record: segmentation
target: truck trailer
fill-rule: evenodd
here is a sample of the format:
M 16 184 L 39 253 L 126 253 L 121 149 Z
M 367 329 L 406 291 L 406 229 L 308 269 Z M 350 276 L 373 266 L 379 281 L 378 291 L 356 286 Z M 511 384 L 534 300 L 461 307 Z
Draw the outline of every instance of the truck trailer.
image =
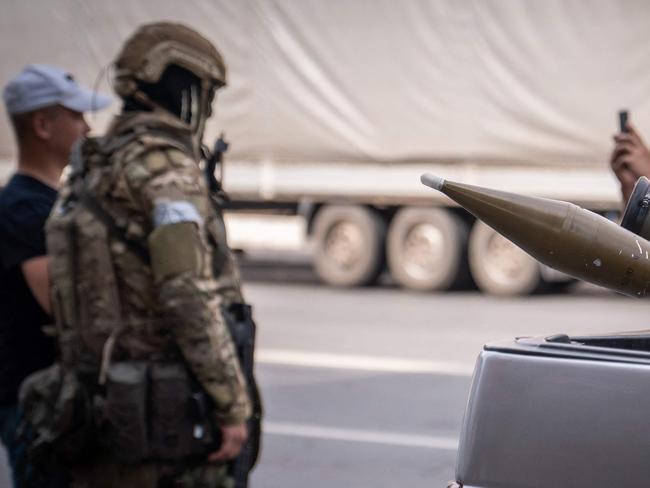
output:
M 386 268 L 398 284 L 410 289 L 443 291 L 475 283 L 484 292 L 508 295 L 527 294 L 547 286 L 563 286 L 568 278 L 544 267 L 441 195 L 433 195 L 420 185 L 418 176 L 427 171 L 457 181 L 519 193 L 569 201 L 599 213 L 612 215 L 621 208 L 618 185 L 607 164 L 618 110 L 628 108 L 633 125 L 650 138 L 650 6 L 642 0 L 466 0 L 412 0 L 397 2 L 386 0 L 210 0 L 114 2 L 95 0 L 8 0 L 0 20 L 2 31 L 0 78 L 2 85 L 27 63 L 46 62 L 64 67 L 85 83 L 109 92 L 111 62 L 125 38 L 140 24 L 156 20 L 181 21 L 200 31 L 218 46 L 228 65 L 228 86 L 217 96 L 216 115 L 206 131 L 207 144 L 224 132 L 230 144 L 220 176 L 231 199 L 229 220 L 286 216 L 299 220 L 311 248 L 315 271 L 322 280 L 337 287 L 372 284 Z M 2 117 L 0 132 L 0 175 L 11 172 L 15 149 L 6 117 Z M 102 132 L 110 118 L 110 110 L 90 120 L 95 132 Z M 247 236 L 259 246 L 259 235 L 241 235 L 236 238 L 246 252 Z M 116 100 L 111 112 L 120 110 Z

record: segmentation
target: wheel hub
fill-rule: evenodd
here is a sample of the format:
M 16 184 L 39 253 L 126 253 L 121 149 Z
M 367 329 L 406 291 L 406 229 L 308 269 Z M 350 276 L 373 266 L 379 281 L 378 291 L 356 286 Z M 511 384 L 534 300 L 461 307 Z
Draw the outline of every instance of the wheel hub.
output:
M 510 283 L 519 279 L 525 274 L 527 274 L 530 267 L 530 259 L 528 255 L 513 243 L 499 234 L 495 233 L 489 241 L 487 247 L 486 251 L 485 267 L 490 276 L 496 281 L 502 283 Z
M 358 262 L 363 251 L 363 235 L 361 229 L 352 223 L 343 221 L 338 223 L 332 227 L 325 240 L 324 246 L 325 252 L 336 265 L 342 268 L 351 268 Z
M 403 244 L 404 268 L 406 272 L 415 278 L 422 279 L 427 279 L 435 271 L 438 266 L 443 253 L 444 243 L 444 237 L 439 229 L 432 224 L 424 223 L 414 225 L 408 233 Z

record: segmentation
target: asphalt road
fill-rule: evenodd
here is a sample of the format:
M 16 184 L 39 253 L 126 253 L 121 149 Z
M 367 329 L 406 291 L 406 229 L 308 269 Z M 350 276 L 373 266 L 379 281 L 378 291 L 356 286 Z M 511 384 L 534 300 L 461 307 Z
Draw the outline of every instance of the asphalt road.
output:
M 252 477 L 252 488 L 395 487 L 442 487 L 452 478 L 456 445 L 474 360 L 484 342 L 521 336 L 564 332 L 573 334 L 646 328 L 647 304 L 581 285 L 570 294 L 537 296 L 521 299 L 499 299 L 469 292 L 434 295 L 406 292 L 390 286 L 349 290 L 334 289 L 318 285 L 309 271 L 301 266 L 245 266 L 247 298 L 254 304 L 259 328 L 257 370 L 266 405 L 266 432 L 261 460 Z M 6 468 L 0 468 L 0 487 L 6 486 Z

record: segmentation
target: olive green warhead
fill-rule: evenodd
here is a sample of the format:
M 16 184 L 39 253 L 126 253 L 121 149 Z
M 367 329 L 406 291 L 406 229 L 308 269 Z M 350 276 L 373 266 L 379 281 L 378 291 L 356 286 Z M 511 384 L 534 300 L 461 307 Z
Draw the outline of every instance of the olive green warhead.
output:
M 440 191 L 544 264 L 582 280 L 602 286 L 632 297 L 647 297 L 650 291 L 650 242 L 637 235 L 594 213 L 567 202 L 527 196 L 448 181 L 442 178 L 425 173 L 421 178 L 423 184 Z

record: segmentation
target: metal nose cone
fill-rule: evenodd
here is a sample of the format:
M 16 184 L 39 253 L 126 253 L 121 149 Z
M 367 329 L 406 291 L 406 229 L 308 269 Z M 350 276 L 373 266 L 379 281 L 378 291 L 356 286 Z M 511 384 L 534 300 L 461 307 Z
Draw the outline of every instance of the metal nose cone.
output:
M 421 176 L 421 182 L 425 185 L 437 190 L 442 191 L 445 181 L 443 178 L 433 175 L 429 173 L 426 173 Z
M 421 178 L 422 183 L 442 192 L 475 216 L 502 234 L 544 264 L 580 279 L 635 297 L 646 297 L 650 292 L 650 242 L 598 215 L 567 202 L 528 196 L 454 182 L 425 173 Z

